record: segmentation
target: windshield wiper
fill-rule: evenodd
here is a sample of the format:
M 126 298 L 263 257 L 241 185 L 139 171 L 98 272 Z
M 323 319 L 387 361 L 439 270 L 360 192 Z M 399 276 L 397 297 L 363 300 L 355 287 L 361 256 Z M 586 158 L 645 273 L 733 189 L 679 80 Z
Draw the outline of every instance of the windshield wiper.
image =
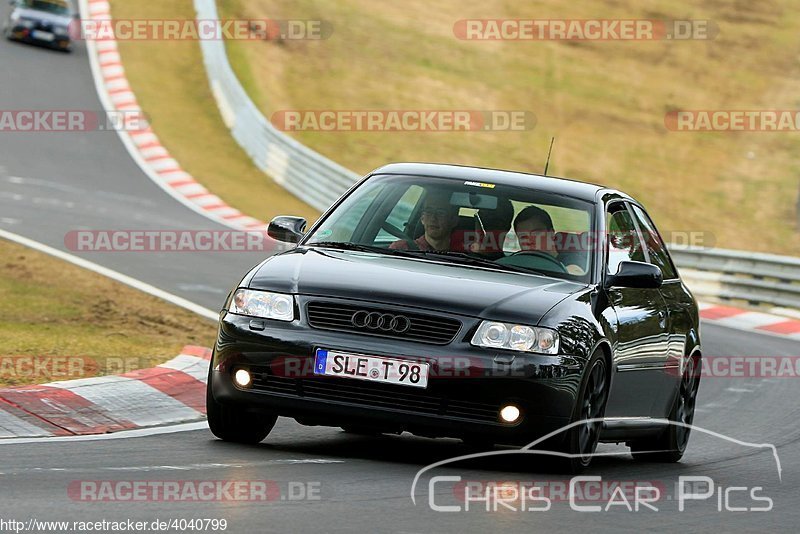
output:
M 341 242 L 333 241 L 321 241 L 306 244 L 306 246 L 316 246 L 344 250 L 351 250 L 365 252 L 369 252 L 415 258 L 435 256 L 444 259 L 448 259 L 457 264 L 487 267 L 497 270 L 530 274 L 540 274 L 551 277 L 552 273 L 516 266 L 499 264 L 492 260 L 468 253 L 453 251 L 394 249 L 345 241 Z
M 483 258 L 477 255 L 462 252 L 452 251 L 419 250 L 417 251 L 406 251 L 411 254 L 427 256 L 436 256 L 451 259 L 456 263 L 467 265 L 490 267 L 494 269 L 514 272 L 544 274 L 534 270 L 516 266 L 499 264 L 494 261 L 487 258 Z
M 342 250 L 350 250 L 366 252 L 371 252 L 394 255 L 404 255 L 407 251 L 388 248 L 345 241 L 341 242 L 333 241 L 321 241 L 319 242 L 307 243 L 306 246 L 316 246 L 328 248 L 332 248 Z

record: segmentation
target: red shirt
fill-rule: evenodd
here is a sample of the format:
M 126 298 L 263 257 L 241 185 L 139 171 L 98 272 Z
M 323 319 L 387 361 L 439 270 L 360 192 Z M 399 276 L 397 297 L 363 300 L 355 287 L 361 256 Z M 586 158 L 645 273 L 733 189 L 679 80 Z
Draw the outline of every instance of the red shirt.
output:
M 424 235 L 414 240 L 419 250 L 426 251 L 430 251 L 435 250 L 426 239 Z M 459 241 L 455 234 L 451 238 L 450 248 L 446 250 L 453 251 L 464 252 L 465 250 L 464 243 Z M 401 250 L 410 250 L 409 243 L 405 240 L 399 240 L 392 243 L 389 247 L 390 249 Z
M 414 240 L 419 250 L 427 251 L 433 249 L 430 244 L 426 241 L 424 234 L 418 238 L 419 239 Z M 408 242 L 404 240 L 399 240 L 392 243 L 389 247 L 390 249 L 399 250 L 411 250 Z

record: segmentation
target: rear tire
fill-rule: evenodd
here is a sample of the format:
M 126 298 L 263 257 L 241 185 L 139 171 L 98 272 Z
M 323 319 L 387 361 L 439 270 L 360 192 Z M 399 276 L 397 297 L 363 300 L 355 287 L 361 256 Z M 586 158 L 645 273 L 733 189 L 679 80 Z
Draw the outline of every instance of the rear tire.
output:
M 234 405 L 225 405 L 216 401 L 211 390 L 211 384 L 212 372 L 210 371 L 208 380 L 206 406 L 208 423 L 211 431 L 216 437 L 224 441 L 249 444 L 255 444 L 261 442 L 271 431 L 277 420 L 277 416 L 273 414 L 254 414 L 243 410 Z
M 657 438 L 634 441 L 629 444 L 633 458 L 640 461 L 667 463 L 675 463 L 681 459 L 687 447 L 691 428 L 682 425 L 670 424 Z M 680 386 L 668 418 L 672 422 L 678 422 L 690 426 L 693 420 L 701 370 L 700 361 L 700 355 L 688 359 L 681 379 Z

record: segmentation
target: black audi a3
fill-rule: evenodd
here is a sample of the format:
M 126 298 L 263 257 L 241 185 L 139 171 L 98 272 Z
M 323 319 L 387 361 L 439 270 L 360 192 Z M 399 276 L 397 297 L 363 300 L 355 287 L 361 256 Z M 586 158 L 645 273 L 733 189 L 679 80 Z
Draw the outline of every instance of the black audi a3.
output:
M 269 224 L 268 235 L 292 246 L 250 270 L 229 295 L 221 314 L 208 382 L 207 405 L 209 428 L 222 440 L 259 443 L 272 429 L 278 416 L 294 417 L 300 424 L 336 426 L 355 432 L 407 432 L 430 437 L 455 437 L 479 443 L 524 444 L 553 433 L 546 443 L 561 450 L 571 471 L 586 468 L 599 441 L 628 443 L 636 458 L 678 462 L 687 446 L 699 381 L 701 352 L 697 304 L 681 279 L 652 220 L 640 204 L 622 192 L 587 183 L 523 173 L 447 165 L 402 163 L 384 166 L 359 181 L 309 229 L 300 217 L 277 217 Z

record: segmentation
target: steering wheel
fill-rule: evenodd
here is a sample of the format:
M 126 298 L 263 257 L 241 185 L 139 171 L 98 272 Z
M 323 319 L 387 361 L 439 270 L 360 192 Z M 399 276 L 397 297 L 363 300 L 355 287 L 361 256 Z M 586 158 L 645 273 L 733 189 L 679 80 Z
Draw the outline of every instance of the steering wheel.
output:
M 381 229 L 389 233 L 393 236 L 406 242 L 411 250 L 419 250 L 419 247 L 413 238 L 408 234 L 401 229 L 397 227 L 386 221 L 381 225 Z
M 539 251 L 529 250 L 522 250 L 514 253 L 507 257 L 522 256 L 532 256 L 544 259 L 551 263 L 556 267 L 558 272 L 568 273 L 565 265 L 556 258 L 547 253 Z

